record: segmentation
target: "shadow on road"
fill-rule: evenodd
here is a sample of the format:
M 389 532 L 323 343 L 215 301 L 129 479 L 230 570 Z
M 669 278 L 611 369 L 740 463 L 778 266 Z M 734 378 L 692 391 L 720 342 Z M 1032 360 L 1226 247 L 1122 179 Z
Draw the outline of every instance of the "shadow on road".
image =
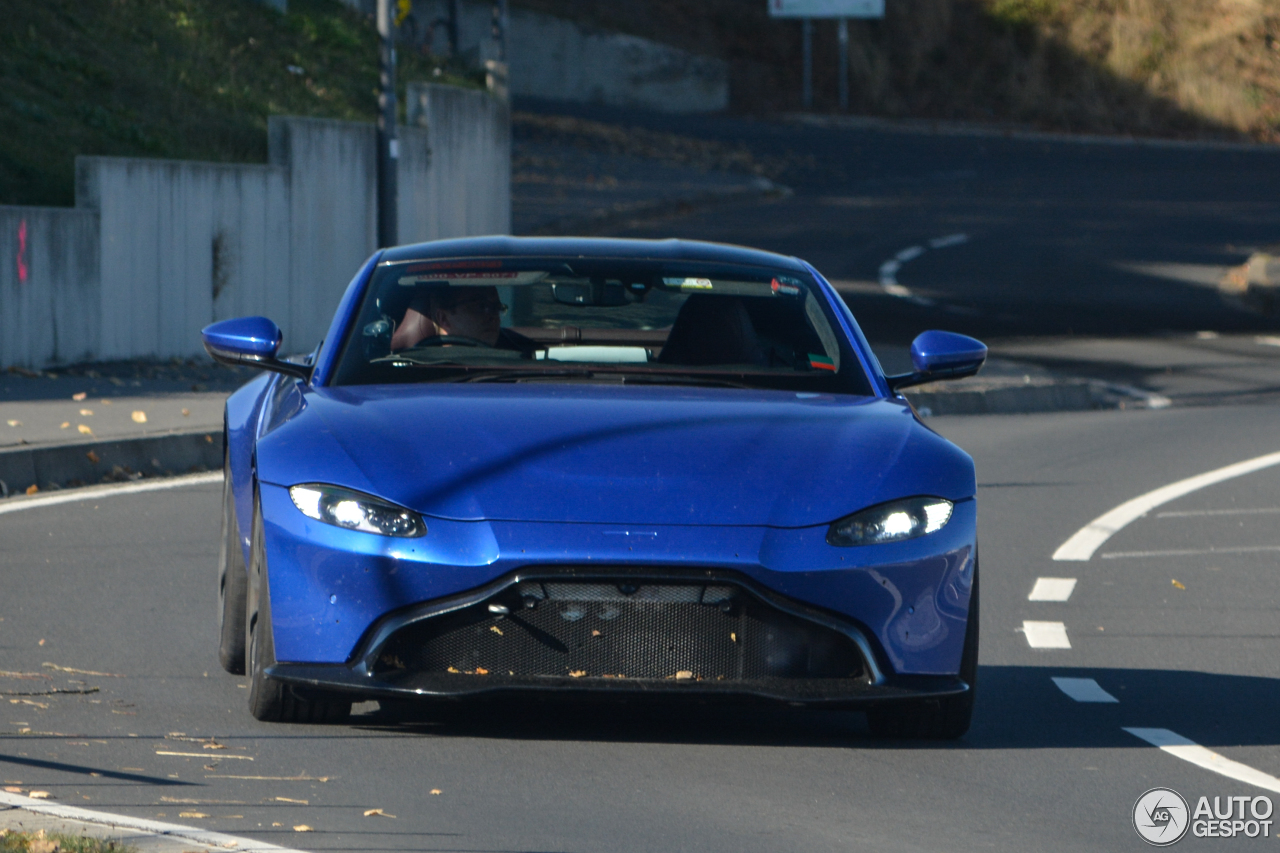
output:
M 1168 728 L 1207 747 L 1280 745 L 1280 725 L 1273 710 L 1280 706 L 1280 679 L 1174 670 L 981 666 L 974 726 L 965 738 L 952 742 L 884 742 L 870 737 L 862 713 L 726 703 L 677 703 L 669 701 L 588 702 L 547 699 L 513 698 L 405 705 L 357 719 L 356 727 L 388 733 L 439 737 L 719 745 L 880 748 L 1045 749 L 1150 748 L 1121 727 Z M 1091 678 L 1120 701 L 1112 704 L 1079 704 L 1061 692 L 1050 679 L 1054 676 Z

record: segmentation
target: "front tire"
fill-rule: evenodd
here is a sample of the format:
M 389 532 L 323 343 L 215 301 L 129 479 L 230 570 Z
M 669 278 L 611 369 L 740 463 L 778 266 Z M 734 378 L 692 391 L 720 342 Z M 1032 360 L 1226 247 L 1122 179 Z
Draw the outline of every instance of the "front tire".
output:
M 964 735 L 970 728 L 975 698 L 979 639 L 979 596 L 977 567 L 975 563 L 966 630 L 959 673 L 959 677 L 969 685 L 969 690 L 960 695 L 869 709 L 866 714 L 870 731 L 875 737 L 901 739 L 955 739 Z
M 267 584 L 267 569 L 261 512 L 256 500 L 251 539 L 250 591 L 246 622 L 246 668 L 249 675 L 249 711 L 259 721 L 305 723 L 341 723 L 349 717 L 352 702 L 338 699 L 305 699 L 297 696 L 289 686 L 266 675 L 265 669 L 276 662 L 270 612 L 269 588 Z
M 218 572 L 220 638 L 218 652 L 219 663 L 226 672 L 242 676 L 245 672 L 245 624 L 247 601 L 247 571 L 240 542 L 228 453 L 224 451 L 224 487 L 222 517 L 222 536 Z

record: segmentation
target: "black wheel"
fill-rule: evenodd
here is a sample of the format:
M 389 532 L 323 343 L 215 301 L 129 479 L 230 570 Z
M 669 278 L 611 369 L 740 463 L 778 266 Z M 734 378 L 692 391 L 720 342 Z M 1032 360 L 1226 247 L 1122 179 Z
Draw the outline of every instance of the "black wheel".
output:
M 222 535 L 218 568 L 219 614 L 220 638 L 218 652 L 219 664 L 229 673 L 239 675 L 245 674 L 245 623 L 247 588 L 247 572 L 240 543 L 228 454 L 224 452 L 224 487 L 222 517 Z
M 266 675 L 264 670 L 275 662 L 273 635 L 271 628 L 270 603 L 261 514 L 256 498 L 251 538 L 249 591 L 246 624 L 247 669 L 249 677 L 249 704 L 251 713 L 257 720 L 277 722 L 312 723 L 341 723 L 349 717 L 351 701 L 332 698 L 304 698 L 297 696 L 289 686 Z
M 869 729 L 874 736 L 885 738 L 918 739 L 953 739 L 961 737 L 970 729 L 975 696 L 979 639 L 979 597 L 977 568 L 976 564 L 959 675 L 969 686 L 969 690 L 962 695 L 933 700 L 898 704 L 867 710 Z

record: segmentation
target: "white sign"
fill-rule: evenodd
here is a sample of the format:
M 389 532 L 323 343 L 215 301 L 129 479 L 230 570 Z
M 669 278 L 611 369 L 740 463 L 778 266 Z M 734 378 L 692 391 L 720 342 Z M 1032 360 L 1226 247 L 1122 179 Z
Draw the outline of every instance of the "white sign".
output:
M 770 17 L 783 18 L 883 18 L 885 13 L 885 0 L 768 0 Z

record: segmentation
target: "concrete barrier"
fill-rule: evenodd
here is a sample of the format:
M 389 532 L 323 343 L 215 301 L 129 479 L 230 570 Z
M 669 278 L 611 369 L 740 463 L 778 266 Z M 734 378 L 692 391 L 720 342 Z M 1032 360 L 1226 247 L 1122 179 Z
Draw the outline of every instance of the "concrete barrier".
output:
M 134 438 L 13 448 L 0 451 L 0 497 L 23 493 L 32 485 L 43 491 L 53 489 L 184 473 L 220 469 L 223 461 L 223 435 L 219 430 L 180 432 Z
M 72 362 L 93 357 L 99 351 L 98 296 L 98 216 L 93 211 L 59 208 L 0 206 L 0 313 L 0 364 L 40 365 L 57 362 Z
M 351 276 L 376 248 L 374 129 L 370 124 L 273 116 L 269 121 L 269 164 L 257 165 L 101 157 L 77 157 L 77 203 L 75 209 L 0 207 L 0 365 L 36 367 L 81 361 L 201 355 L 200 329 L 212 321 L 251 314 L 270 316 L 283 328 L 286 352 L 309 352 L 327 331 L 334 309 Z M 482 91 L 428 85 L 415 90 L 415 126 L 403 129 L 399 190 L 401 244 L 444 237 L 510 233 L 510 123 L 506 105 Z

